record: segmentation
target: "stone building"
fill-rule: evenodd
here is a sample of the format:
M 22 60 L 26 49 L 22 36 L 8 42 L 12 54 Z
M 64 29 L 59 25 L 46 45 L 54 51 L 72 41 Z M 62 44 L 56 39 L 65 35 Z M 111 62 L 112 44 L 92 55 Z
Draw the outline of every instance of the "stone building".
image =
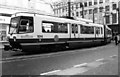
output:
M 92 20 L 95 23 L 107 25 L 111 28 L 113 32 L 118 32 L 118 11 L 116 10 L 118 7 L 118 0 L 74 0 L 76 1 L 72 1 L 71 0 L 70 5 L 71 17 L 78 17 Z M 70 0 L 66 1 L 63 1 L 54 3 L 54 12 L 56 16 L 68 16 L 68 1 L 70 1 Z M 83 4 L 83 8 L 82 6 Z

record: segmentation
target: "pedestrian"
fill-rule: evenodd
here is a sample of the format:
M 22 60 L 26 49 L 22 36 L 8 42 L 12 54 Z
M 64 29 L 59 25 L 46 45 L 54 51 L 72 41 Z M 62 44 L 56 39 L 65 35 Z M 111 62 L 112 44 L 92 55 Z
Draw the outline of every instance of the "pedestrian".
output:
M 118 43 L 116 44 L 119 44 L 120 42 L 120 34 L 118 34 L 117 39 L 118 39 Z
M 118 43 L 118 38 L 116 34 L 115 36 L 115 45 L 119 44 Z

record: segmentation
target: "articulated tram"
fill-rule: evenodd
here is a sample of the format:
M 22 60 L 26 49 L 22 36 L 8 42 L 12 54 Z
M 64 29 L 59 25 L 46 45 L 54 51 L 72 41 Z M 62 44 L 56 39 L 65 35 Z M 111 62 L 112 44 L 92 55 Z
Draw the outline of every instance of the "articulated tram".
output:
M 61 47 L 64 48 L 69 48 L 80 47 L 94 44 L 99 43 L 105 43 L 103 44 L 110 42 L 111 36 L 110 37 L 111 33 L 110 35 L 111 30 L 109 28 L 99 24 L 90 23 L 83 21 L 71 19 L 55 17 L 53 16 L 41 15 L 36 13 L 18 12 L 20 13 L 16 13 L 12 16 L 9 28 L 9 31 L 7 35 L 9 43 L 9 45 L 5 45 L 5 50 L 12 49 L 18 49 L 24 51 L 41 51 L 41 49 L 53 49 Z

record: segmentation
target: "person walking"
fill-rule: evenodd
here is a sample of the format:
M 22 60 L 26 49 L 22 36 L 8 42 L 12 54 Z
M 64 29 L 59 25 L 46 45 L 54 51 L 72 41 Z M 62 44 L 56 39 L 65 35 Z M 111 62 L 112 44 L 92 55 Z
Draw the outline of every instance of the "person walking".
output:
M 115 36 L 115 45 L 119 44 L 118 43 L 118 38 L 116 34 Z

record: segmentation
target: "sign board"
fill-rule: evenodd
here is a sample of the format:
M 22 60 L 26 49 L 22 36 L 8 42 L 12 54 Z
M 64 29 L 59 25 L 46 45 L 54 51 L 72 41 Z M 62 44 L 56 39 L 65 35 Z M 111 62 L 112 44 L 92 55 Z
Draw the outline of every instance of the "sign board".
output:
M 10 24 L 10 17 L 0 16 L 0 23 L 1 23 L 4 24 L 2 23 L 6 24 Z

